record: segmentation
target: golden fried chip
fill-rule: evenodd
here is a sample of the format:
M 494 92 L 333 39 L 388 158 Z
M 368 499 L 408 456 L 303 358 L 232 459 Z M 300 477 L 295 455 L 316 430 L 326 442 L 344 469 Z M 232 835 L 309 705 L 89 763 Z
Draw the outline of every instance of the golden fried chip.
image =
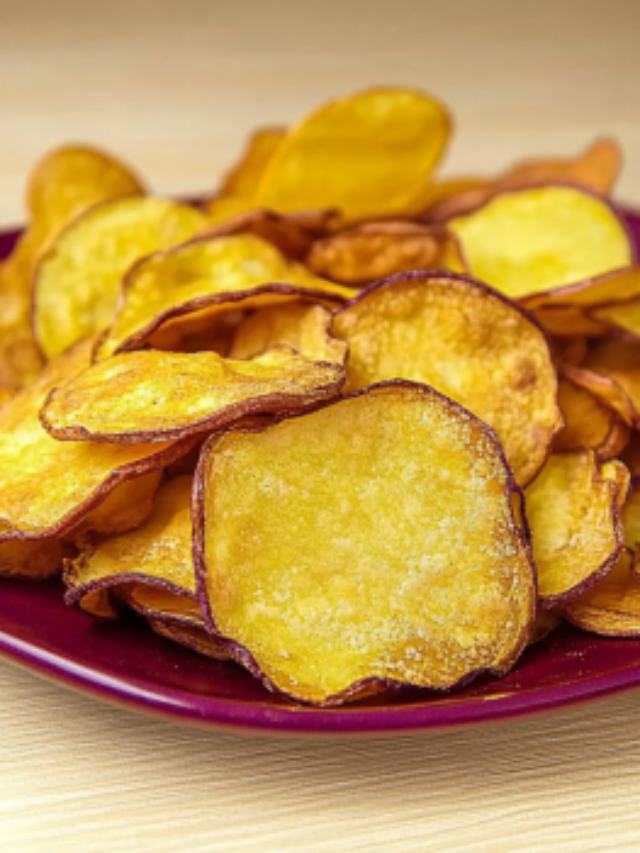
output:
M 562 615 L 572 623 L 585 630 L 600 635 L 611 636 L 635 637 L 640 635 L 640 581 L 634 570 L 635 560 L 632 551 L 625 549 L 612 570 L 595 586 L 563 609 Z
M 27 193 L 27 204 L 33 221 L 53 238 L 74 219 L 96 205 L 125 197 L 144 195 L 144 188 L 130 169 L 106 153 L 88 146 L 65 146 L 51 152 L 37 164 L 30 178 Z
M 147 517 L 153 508 L 155 496 L 163 474 L 163 470 L 159 469 L 134 479 L 125 481 L 116 487 L 100 505 L 83 519 L 79 525 L 66 534 L 65 538 L 77 541 L 88 533 L 103 534 L 112 534 L 121 533 L 138 527 Z
M 71 224 L 61 235 L 41 261 L 36 275 L 34 294 L 34 327 L 37 340 L 46 356 L 52 357 L 83 336 L 100 331 L 108 326 L 113 314 L 121 280 L 133 263 L 155 251 L 181 243 L 206 226 L 206 217 L 195 208 L 158 198 L 134 198 L 116 201 L 98 206 Z
M 344 365 L 347 352 L 347 345 L 331 335 L 331 313 L 321 305 L 316 305 L 305 302 L 292 302 L 282 305 L 278 305 L 260 309 L 243 321 L 237 329 L 229 355 L 230 359 L 249 359 L 254 358 L 275 347 L 284 346 L 292 348 L 306 358 L 314 361 L 333 362 Z
M 254 197 L 255 205 L 281 212 L 338 207 L 347 221 L 407 215 L 421 210 L 428 178 L 440 161 L 450 134 L 450 117 L 444 106 L 429 96 L 410 89 L 378 88 L 360 92 L 322 106 L 290 131 L 279 145 L 265 172 Z
M 531 529 L 535 562 L 538 570 L 538 595 L 543 608 L 549 609 L 572 600 L 591 587 L 609 572 L 618 559 L 624 546 L 624 541 L 618 506 L 619 489 L 615 481 L 617 465 L 605 471 L 599 468 L 593 452 L 553 454 L 547 461 L 544 468 L 525 493 L 527 518 Z M 613 483 L 607 475 L 614 478 Z
M 472 178 L 452 179 L 434 185 L 425 214 L 430 221 L 445 221 L 455 216 L 463 215 L 485 204 L 490 198 L 504 190 L 526 188 L 536 185 L 552 183 L 566 183 L 577 185 L 604 195 L 609 193 L 619 174 L 622 164 L 622 151 L 614 140 L 605 138 L 596 141 L 575 158 L 566 160 L 538 159 L 527 160 L 512 167 L 494 179 Z
M 0 315 L 0 383 L 16 388 L 33 380 L 41 368 L 42 360 L 34 339 L 31 322 L 32 304 L 32 280 L 38 262 L 60 233 L 72 220 L 98 203 L 121 197 L 142 194 L 142 188 L 137 180 L 126 167 L 107 155 L 94 149 L 83 147 L 64 147 L 51 153 L 38 164 L 31 175 L 27 196 L 31 222 L 19 240 L 12 254 L 0 267 L 0 297 L 3 309 Z
M 467 270 L 457 242 L 449 232 L 441 226 L 430 227 L 405 221 L 368 223 L 320 240 L 314 244 L 305 262 L 314 273 L 348 285 L 363 285 L 397 273 L 421 269 L 449 269 L 460 272 Z
M 625 390 L 613 379 L 589 369 L 585 366 L 577 367 L 560 361 L 558 365 L 559 374 L 569 380 L 575 385 L 587 391 L 617 413 L 625 424 L 633 426 L 638 417 L 634 404 Z M 589 360 L 589 354 L 584 359 L 584 365 Z
M 640 338 L 640 299 L 636 298 L 627 301 L 611 303 L 592 309 L 588 312 L 591 319 L 601 323 L 605 323 L 610 330 L 622 332 Z
M 622 516 L 625 538 L 628 547 L 634 550 L 637 556 L 640 546 L 640 490 L 638 481 L 636 479 L 635 487 L 631 490 L 623 507 Z
M 64 600 L 69 604 L 80 602 L 81 606 L 96 615 L 105 615 L 107 601 L 115 614 L 115 605 L 111 598 L 113 591 L 125 591 L 127 599 L 140 589 L 142 607 L 146 606 L 155 616 L 159 613 L 179 614 L 199 620 L 195 589 L 195 578 L 192 554 L 191 489 L 192 477 L 179 477 L 164 484 L 159 490 L 151 513 L 144 523 L 136 529 L 100 540 L 88 539 L 77 559 L 66 564 L 64 579 L 68 589 Z M 144 599 L 144 591 L 158 592 L 158 598 Z
M 300 261 L 304 260 L 310 249 L 314 240 L 322 237 L 336 225 L 337 213 L 331 210 L 319 211 L 306 211 L 285 215 L 279 215 L 263 209 L 253 209 L 230 218 L 206 231 L 207 236 L 230 236 L 238 234 L 251 234 L 272 244 L 287 258 Z
M 41 422 L 53 436 L 64 441 L 88 440 L 128 444 L 175 440 L 220 428 L 248 415 L 275 412 L 293 412 L 307 409 L 338 394 L 344 381 L 344 371 L 340 365 L 309 361 L 288 348 L 280 348 L 249 361 L 224 359 L 214 352 L 184 354 L 151 350 L 121 354 L 96 364 L 50 394 L 41 411 Z
M 240 160 L 227 175 L 222 184 L 220 194 L 225 197 L 232 196 L 243 198 L 252 198 L 255 194 L 260 181 L 286 135 L 287 131 L 286 127 L 265 127 L 254 131 Z
M 608 380 L 616 385 L 627 397 L 632 407 L 631 418 L 631 425 L 640 426 L 640 341 L 636 342 L 614 339 L 598 344 L 595 348 L 591 349 L 585 361 L 585 369 Z
M 556 400 L 557 380 L 546 340 L 540 331 L 517 306 L 472 279 L 445 273 L 416 273 L 396 277 L 370 287 L 335 314 L 333 334 L 349 344 L 346 390 L 356 390 L 379 381 L 398 377 L 428 384 L 462 404 L 496 430 L 518 483 L 524 485 L 532 479 L 544 463 L 554 434 L 563 424 Z
M 306 295 L 309 299 L 334 303 L 343 301 L 353 295 L 349 289 L 315 277 L 299 264 L 290 262 L 274 247 L 253 234 L 197 240 L 169 252 L 153 256 L 136 266 L 127 277 L 112 326 L 98 348 L 96 358 L 101 359 L 116 353 L 139 348 L 150 340 L 155 345 L 154 335 L 172 329 L 180 333 L 208 323 L 220 313 L 241 308 L 253 308 L 290 300 Z
M 606 201 L 579 188 L 564 186 L 546 186 L 502 193 L 473 213 L 450 220 L 448 225 L 460 241 L 470 269 L 474 275 L 512 298 L 520 298 L 543 292 L 627 266 L 633 262 L 633 249 L 625 226 Z
M 0 540 L 17 539 L 46 539 L 67 533 L 102 503 L 117 486 L 124 482 L 161 468 L 188 451 L 191 442 L 138 445 L 126 447 L 93 444 L 88 442 L 60 442 L 52 438 L 42 427 L 38 413 L 51 390 L 90 365 L 90 354 L 94 342 L 89 338 L 50 362 L 36 383 L 4 405 L 0 411 Z
M 224 643 L 208 634 L 204 627 L 190 626 L 177 623 L 171 620 L 167 621 L 157 617 L 147 619 L 153 631 L 163 637 L 184 646 L 205 656 L 220 660 L 227 660 L 231 658 L 230 651 Z
M 56 574 L 62 569 L 64 559 L 72 555 L 70 547 L 54 537 L 33 541 L 20 541 L 16 540 L 0 542 L 0 577 L 9 577 L 33 580 L 43 580 Z
M 592 450 L 600 461 L 617 457 L 629 440 L 629 428 L 611 407 L 603 403 L 601 399 L 566 377 L 561 377 L 558 386 L 558 402 L 565 421 L 564 427 L 553 438 L 553 450 L 557 453 L 562 452 Z
M 330 705 L 401 682 L 447 690 L 478 671 L 505 672 L 511 667 L 527 641 L 535 613 L 535 582 L 528 544 L 513 515 L 514 484 L 494 434 L 470 413 L 426 386 L 398 381 L 375 386 L 310 414 L 285 420 L 263 431 L 228 433 L 205 446 L 194 488 L 194 549 L 199 588 L 208 601 L 207 625 L 213 635 L 234 640 L 236 658 L 272 687 L 307 702 Z

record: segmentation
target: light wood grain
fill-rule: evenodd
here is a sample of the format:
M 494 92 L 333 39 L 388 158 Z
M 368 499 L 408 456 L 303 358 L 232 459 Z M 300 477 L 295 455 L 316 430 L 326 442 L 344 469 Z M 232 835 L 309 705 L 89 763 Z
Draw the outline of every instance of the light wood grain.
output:
M 136 165 L 158 191 L 191 194 L 212 188 L 254 124 L 289 122 L 326 97 L 373 83 L 402 82 L 426 87 L 452 104 L 460 129 L 447 163 L 447 171 L 490 171 L 530 154 L 571 154 L 603 132 L 618 136 L 629 156 L 619 195 L 640 203 L 640 3 L 613 1 L 510 3 L 505 0 L 443 2 L 247 2 L 116 0 L 108 3 L 0 1 L 0 225 L 20 221 L 24 176 L 35 159 L 52 146 L 68 140 L 88 140 L 113 149 Z M 640 848 L 640 694 L 634 693 L 548 716 L 454 733 L 370 741 L 305 741 L 243 737 L 180 727 L 105 706 L 0 663 L 0 849 L 19 853 L 35 851 L 194 851 L 327 851 L 629 851 Z

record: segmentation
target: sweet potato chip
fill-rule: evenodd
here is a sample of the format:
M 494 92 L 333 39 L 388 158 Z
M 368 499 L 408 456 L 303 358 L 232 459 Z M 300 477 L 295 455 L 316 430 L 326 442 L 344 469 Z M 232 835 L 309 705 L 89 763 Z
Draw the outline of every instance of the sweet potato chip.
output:
M 587 391 L 615 411 L 626 425 L 633 426 L 638 417 L 634 404 L 625 390 L 613 379 L 595 372 L 583 366 L 577 367 L 560 361 L 558 365 L 559 374 L 569 380 L 575 385 Z M 585 359 L 585 365 L 589 357 L 588 354 Z
M 232 640 L 234 657 L 268 685 L 304 701 L 328 706 L 400 683 L 448 690 L 479 671 L 506 672 L 525 646 L 534 617 L 535 582 L 528 544 L 512 513 L 515 487 L 494 434 L 466 410 L 426 386 L 398 381 L 375 386 L 307 415 L 288 419 L 259 433 L 231 432 L 205 445 L 194 488 L 194 551 L 201 601 L 206 601 L 207 628 L 216 636 Z
M 632 551 L 625 549 L 612 570 L 595 586 L 563 609 L 562 615 L 572 623 L 585 630 L 599 635 L 633 637 L 640 636 L 640 580 L 634 570 L 635 560 Z
M 199 619 L 198 607 L 195 601 L 195 580 L 192 554 L 191 489 L 192 477 L 179 477 L 164 484 L 158 492 L 153 510 L 145 522 L 136 529 L 98 541 L 91 539 L 86 540 L 83 551 L 76 560 L 67 564 L 64 577 L 68 589 L 64 600 L 69 604 L 80 603 L 83 608 L 97 615 L 105 615 L 109 603 L 115 614 L 115 605 L 111 598 L 113 591 L 126 591 L 134 597 L 138 586 L 144 603 L 144 587 L 159 593 L 159 599 L 147 599 L 147 606 L 157 617 L 158 611 L 176 614 L 176 610 L 187 615 L 194 611 L 194 618 Z
M 88 366 L 93 342 L 90 338 L 50 362 L 37 382 L 4 405 L 0 411 L 0 541 L 15 539 L 48 539 L 66 534 L 104 501 L 117 486 L 124 482 L 161 468 L 188 451 L 191 442 L 136 445 L 131 447 L 98 445 L 87 442 L 58 442 L 43 429 L 39 419 L 39 411 L 50 391 Z
M 553 435 L 563 424 L 556 400 L 557 382 L 547 343 L 541 332 L 519 308 L 473 279 L 452 274 L 416 272 L 399 276 L 369 287 L 335 314 L 333 334 L 349 344 L 346 390 L 356 390 L 379 381 L 398 377 L 429 384 L 466 407 L 496 430 L 518 483 L 524 485 L 533 478 L 545 461 Z
M 100 505 L 83 519 L 79 525 L 66 534 L 65 538 L 76 542 L 88 533 L 101 534 L 112 534 L 121 533 L 138 527 L 147 517 L 153 509 L 155 496 L 162 477 L 162 470 L 158 469 L 147 474 L 124 482 L 117 486 Z
M 450 134 L 450 117 L 444 106 L 429 96 L 410 89 L 379 88 L 363 91 L 320 107 L 289 132 L 279 146 L 263 176 L 254 198 L 256 205 L 280 212 L 338 207 L 347 221 L 407 215 L 422 210 L 426 183 L 442 156 Z
M 576 184 L 603 195 L 607 195 L 618 177 L 622 164 L 622 153 L 617 143 L 611 139 L 604 138 L 596 141 L 574 159 L 533 159 L 517 164 L 493 179 L 472 178 L 454 179 L 435 185 L 426 210 L 426 217 L 432 221 L 444 221 L 453 217 L 465 214 L 485 204 L 491 197 L 507 189 L 519 189 L 550 182 Z
M 222 223 L 206 230 L 207 236 L 230 236 L 238 234 L 251 234 L 272 244 L 287 258 L 299 261 L 304 260 L 312 245 L 314 239 L 320 239 L 336 224 L 337 214 L 333 210 L 301 212 L 282 216 L 263 209 L 253 210 L 234 216 Z
M 315 277 L 299 264 L 289 262 L 275 247 L 251 234 L 198 240 L 169 252 L 156 255 L 137 265 L 127 277 L 113 324 L 98 348 L 96 358 L 101 359 L 119 352 L 140 348 L 158 333 L 174 327 L 182 334 L 226 311 L 257 307 L 291 300 L 306 295 L 309 299 L 336 304 L 350 297 L 353 293 L 346 288 Z
M 550 611 L 539 610 L 534 625 L 532 629 L 528 644 L 530 646 L 538 643 L 545 639 L 557 627 L 562 623 L 561 617 Z
M 96 364 L 50 394 L 41 411 L 42 423 L 51 434 L 62 441 L 90 440 L 120 444 L 175 440 L 220 428 L 248 415 L 275 412 L 295 412 L 311 407 L 338 394 L 344 381 L 344 372 L 341 365 L 311 362 L 289 349 L 281 347 L 250 361 L 224 359 L 214 352 L 184 354 L 152 350 L 121 354 Z
M 605 324 L 610 330 L 622 332 L 640 339 L 640 298 L 635 298 L 627 301 L 604 305 L 589 311 L 589 318 Z
M 130 169 L 106 153 L 88 146 L 65 146 L 51 152 L 39 162 L 32 173 L 27 190 L 27 204 L 33 221 L 53 238 L 74 219 L 96 205 L 121 198 L 144 195 L 144 190 L 139 180 Z
M 538 593 L 542 608 L 549 609 L 575 599 L 594 585 L 609 572 L 620 556 L 624 543 L 618 505 L 619 488 L 599 468 L 593 452 L 553 454 L 547 461 L 542 471 L 526 491 L 526 513 L 531 529 L 535 562 L 538 570 Z M 606 472 L 615 479 L 618 467 L 613 467 Z
M 428 227 L 405 221 L 368 223 L 318 241 L 313 246 L 305 262 L 314 273 L 348 285 L 363 285 L 397 273 L 421 269 L 448 269 L 464 273 L 466 267 L 456 240 L 443 226 Z
M 260 181 L 286 135 L 287 131 L 286 127 L 264 127 L 253 132 L 240 160 L 228 174 L 224 180 L 220 189 L 220 194 L 225 197 L 232 196 L 243 198 L 252 198 L 255 194 Z
M 479 278 L 512 298 L 520 298 L 543 292 L 627 266 L 633 262 L 634 251 L 627 231 L 621 220 L 605 200 L 578 188 L 566 186 L 545 186 L 502 193 L 473 213 L 450 220 L 447 224 L 460 241 L 471 272 Z
M 292 348 L 306 358 L 314 361 L 333 362 L 344 365 L 347 352 L 347 345 L 331 335 L 331 314 L 324 306 L 301 302 L 292 302 L 284 305 L 278 305 L 260 309 L 244 320 L 238 328 L 229 355 L 230 359 L 252 359 L 275 347 L 284 346 Z
M 640 425 L 640 341 L 636 342 L 621 340 L 607 340 L 591 349 L 585 361 L 585 369 L 608 380 L 616 385 L 627 397 L 632 407 L 631 422 L 636 428 Z
M 54 537 L 35 541 L 20 541 L 16 540 L 0 542 L 0 577 L 10 577 L 31 580 L 43 580 L 56 574 L 62 569 L 64 558 L 72 556 L 72 548 Z
M 219 660 L 226 660 L 230 658 L 231 654 L 227 646 L 221 641 L 209 635 L 203 627 L 189 626 L 155 617 L 147 619 L 153 631 L 165 638 L 173 641 L 203 655 Z
M 640 549 L 640 485 L 636 479 L 633 487 L 628 496 L 623 508 L 622 517 L 626 544 L 630 548 L 637 554 Z
M 112 317 L 122 277 L 134 262 L 151 253 L 186 241 L 206 225 L 206 219 L 200 211 L 182 204 L 157 198 L 134 198 L 116 201 L 98 206 L 71 224 L 61 235 L 40 263 L 36 276 L 34 294 L 34 329 L 39 344 L 48 358 L 58 354 L 75 341 L 106 328 Z
M 604 404 L 602 400 L 566 377 L 561 377 L 558 386 L 558 402 L 565 421 L 564 427 L 553 437 L 553 452 L 560 452 L 592 450 L 600 461 L 617 457 L 629 441 L 629 428 L 611 407 Z

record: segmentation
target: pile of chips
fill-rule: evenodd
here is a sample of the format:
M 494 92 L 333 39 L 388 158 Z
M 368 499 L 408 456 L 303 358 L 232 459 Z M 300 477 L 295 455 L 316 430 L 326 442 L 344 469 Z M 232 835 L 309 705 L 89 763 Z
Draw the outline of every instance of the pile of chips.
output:
M 382 87 L 327 103 L 293 127 L 258 130 L 216 194 L 197 205 L 150 196 L 130 170 L 105 153 L 82 147 L 59 148 L 34 168 L 26 194 L 30 221 L 0 271 L 0 574 L 33 580 L 63 572 L 67 603 L 105 620 L 133 608 L 155 632 L 204 654 L 242 664 L 269 688 L 303 702 L 328 706 L 404 685 L 450 690 L 480 673 L 505 674 L 529 643 L 540 640 L 564 619 L 598 635 L 640 635 L 640 487 L 640 267 L 626 222 L 608 198 L 622 162 L 616 143 L 601 139 L 573 160 L 531 160 L 492 178 L 437 179 L 436 171 L 451 135 L 450 114 L 441 103 L 418 91 Z

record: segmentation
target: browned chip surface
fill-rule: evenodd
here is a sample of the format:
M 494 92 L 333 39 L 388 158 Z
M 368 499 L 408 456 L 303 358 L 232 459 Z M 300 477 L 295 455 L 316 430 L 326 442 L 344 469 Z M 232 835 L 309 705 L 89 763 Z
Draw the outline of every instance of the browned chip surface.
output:
M 396 277 L 372 286 L 336 313 L 333 329 L 335 335 L 349 344 L 346 390 L 356 390 L 376 382 L 398 377 L 428 384 L 465 406 L 496 430 L 519 483 L 524 485 L 533 478 L 544 462 L 553 436 L 562 423 L 556 400 L 557 388 L 556 374 L 544 336 L 521 310 L 481 284 L 469 278 L 442 273 L 414 273 Z
M 270 685 L 306 701 L 329 704 L 397 682 L 447 689 L 478 670 L 507 671 L 525 645 L 534 616 L 535 584 L 528 546 L 512 512 L 512 479 L 493 433 L 465 410 L 425 386 L 398 382 L 379 385 L 310 414 L 289 419 L 258 433 L 229 433 L 208 444 L 196 478 L 194 519 L 200 591 L 208 600 L 210 628 L 239 644 L 235 656 Z
M 341 365 L 310 361 L 283 347 L 249 361 L 224 359 L 214 352 L 176 353 L 151 350 L 122 354 L 98 363 L 51 393 L 41 412 L 42 423 L 53 435 L 62 440 L 94 440 L 121 443 L 164 441 L 213 430 L 248 415 L 266 412 L 294 411 L 307 408 L 338 394 L 344 381 L 344 371 Z

